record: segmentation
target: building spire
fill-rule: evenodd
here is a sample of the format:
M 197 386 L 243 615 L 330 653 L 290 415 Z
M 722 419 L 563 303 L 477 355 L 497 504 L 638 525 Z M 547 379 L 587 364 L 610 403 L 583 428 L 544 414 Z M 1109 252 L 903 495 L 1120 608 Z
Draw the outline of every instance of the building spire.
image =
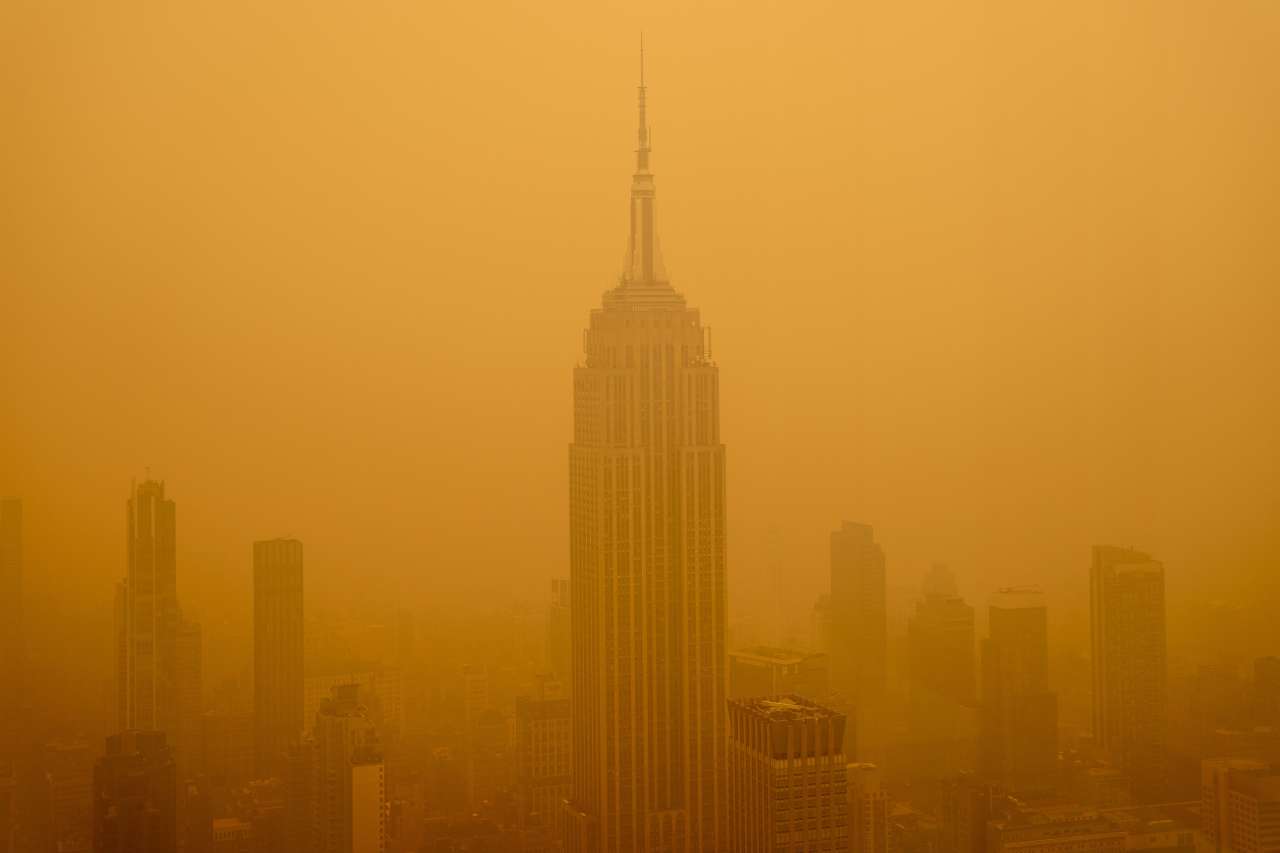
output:
M 638 131 L 637 172 L 648 171 L 649 145 L 649 135 L 646 111 L 646 89 L 644 77 L 644 37 L 642 32 L 640 39 L 640 71 L 638 93 Z
M 654 182 L 650 167 L 650 136 L 647 120 L 646 86 L 644 76 L 644 42 L 642 33 L 640 48 L 640 77 L 638 89 L 638 146 L 636 150 L 636 167 L 631 188 L 630 236 L 623 278 L 624 284 L 652 286 L 668 284 L 661 260 L 654 225 Z

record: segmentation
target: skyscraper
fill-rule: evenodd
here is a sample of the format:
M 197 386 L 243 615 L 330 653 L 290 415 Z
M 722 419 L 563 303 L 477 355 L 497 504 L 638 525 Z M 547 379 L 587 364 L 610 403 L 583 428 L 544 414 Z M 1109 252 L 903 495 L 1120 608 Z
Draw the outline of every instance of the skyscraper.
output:
M 989 636 L 983 643 L 981 761 L 985 777 L 1013 791 L 1042 790 L 1051 783 L 1056 765 L 1057 741 L 1057 697 L 1049 690 L 1048 675 L 1047 610 L 1040 590 L 1012 587 L 998 592 L 991 597 L 988 622 Z
M 734 699 L 729 702 L 730 733 L 729 756 L 730 840 L 726 850 L 735 853 L 782 853 L 786 851 L 848 851 L 849 839 L 846 762 L 843 744 L 846 717 L 797 695 Z
M 384 807 L 386 800 L 384 762 L 376 730 L 367 710 L 359 701 L 359 686 L 354 684 L 335 687 L 316 715 L 310 746 L 312 817 L 311 845 L 306 849 L 315 853 L 384 853 L 386 832 Z
M 1158 801 L 1164 792 L 1167 713 L 1164 567 L 1146 554 L 1126 548 L 1094 546 L 1091 574 L 1091 624 L 1093 680 L 1093 726 L 1096 743 L 1110 755 L 1112 762 L 1129 777 L 1134 799 L 1140 802 Z
M 1274 853 L 1280 849 L 1280 774 L 1270 769 L 1264 762 L 1244 759 L 1210 759 L 1202 762 L 1202 780 L 1201 827 L 1209 849 L 1215 853 Z
M 122 652 L 116 663 L 124 669 L 118 673 L 117 683 L 121 692 L 119 728 L 160 731 L 175 735 L 178 697 L 176 642 L 180 616 L 177 602 L 175 544 L 176 531 L 174 502 L 165 498 L 164 484 L 149 480 L 134 488 L 127 505 L 127 577 L 117 597 L 117 630 L 122 631 L 117 648 Z
M 163 733 L 154 731 L 128 731 L 107 738 L 106 755 L 99 759 L 94 769 L 93 850 L 97 853 L 176 853 L 178 845 L 177 782 L 174 760 Z
M 22 505 L 18 498 L 0 499 L 0 683 L 5 687 L 0 693 L 0 762 L 12 758 L 17 745 L 19 725 L 18 710 L 23 691 L 24 644 L 23 635 L 23 588 Z
M 699 315 L 670 284 L 661 260 L 655 231 L 654 190 L 642 73 L 640 87 L 637 162 L 631 188 L 630 231 L 625 263 L 618 285 L 604 294 L 602 307 L 593 311 L 584 337 L 585 361 L 574 370 L 574 439 L 570 449 L 570 534 L 572 621 L 573 779 L 568 816 L 568 849 L 578 851 L 713 851 L 726 845 L 726 573 L 725 450 L 720 441 L 718 374 Z
M 175 721 L 172 737 L 176 765 L 180 782 L 184 782 L 199 770 L 201 747 L 201 726 L 203 714 L 203 633 L 200 624 L 180 618 L 175 635 Z
M 853 853 L 887 853 L 890 847 L 889 834 L 889 800 L 887 791 L 883 788 L 880 769 L 876 765 L 868 763 L 857 763 L 848 765 L 848 805 L 850 832 L 849 850 Z
M 936 564 L 925 580 L 920 598 L 908 623 L 909 685 L 908 722 L 922 765 L 919 770 L 947 774 L 973 767 L 973 751 L 976 744 L 975 651 L 974 608 L 957 595 L 954 577 L 942 566 Z
M 935 702 L 940 699 L 957 704 L 973 703 L 975 687 L 974 670 L 974 608 L 957 595 L 954 578 L 943 566 L 935 566 L 923 586 L 922 595 L 908 624 L 911 688 L 913 700 Z
M 254 727 L 255 763 L 259 777 L 284 776 L 289 745 L 300 738 L 304 728 L 303 604 L 303 546 L 298 540 L 277 539 L 254 543 Z
M 885 690 L 887 674 L 887 628 L 885 554 L 875 540 L 871 526 L 845 521 L 841 528 L 831 534 L 830 649 L 833 687 L 854 702 L 878 697 Z

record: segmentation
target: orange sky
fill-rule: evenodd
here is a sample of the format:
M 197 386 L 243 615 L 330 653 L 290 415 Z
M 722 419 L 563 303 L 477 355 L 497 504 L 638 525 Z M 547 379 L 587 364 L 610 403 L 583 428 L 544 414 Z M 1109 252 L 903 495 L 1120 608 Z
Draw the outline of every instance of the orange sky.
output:
M 891 593 L 901 605 L 932 559 L 949 561 L 971 597 L 1008 582 L 1040 582 L 1063 601 L 1079 600 L 1093 541 L 1144 546 L 1168 563 L 1171 597 L 1252 601 L 1273 587 L 1280 534 L 1280 337 L 1279 4 L 1254 2 L 705 3 L 234 2 L 8 3 L 0 12 L 0 75 L 7 151 L 0 169 L 0 491 L 25 498 L 32 607 L 70 618 L 106 620 L 112 582 L 123 574 L 124 504 L 132 477 L 161 476 L 178 504 L 180 595 L 212 634 L 246 630 L 251 540 L 289 534 L 305 540 L 312 600 L 467 606 L 541 597 L 548 578 L 566 574 L 571 375 L 589 311 L 618 275 L 625 237 L 639 30 L 646 30 L 659 229 L 671 278 L 713 329 L 729 463 L 731 595 L 738 613 L 751 613 L 782 574 L 784 606 L 799 615 L 824 584 L 827 533 L 844 517 L 874 524 L 890 558 Z

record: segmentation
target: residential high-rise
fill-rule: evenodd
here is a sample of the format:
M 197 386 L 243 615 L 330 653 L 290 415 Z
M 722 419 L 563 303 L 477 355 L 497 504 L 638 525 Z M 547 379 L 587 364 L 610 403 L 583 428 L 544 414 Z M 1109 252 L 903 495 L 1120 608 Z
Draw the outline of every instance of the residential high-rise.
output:
M 885 555 L 869 525 L 844 522 L 841 528 L 831 534 L 830 619 L 830 649 L 833 687 L 855 703 L 878 697 L 884 692 L 887 676 L 887 628 Z
M 1015 792 L 1044 790 L 1051 783 L 1056 767 L 1057 745 L 1057 698 L 1048 687 L 1047 609 L 1039 589 L 1011 588 L 999 591 L 991 597 L 988 620 L 989 636 L 984 642 L 982 659 L 981 762 L 985 778 Z
M 301 737 L 304 727 L 303 600 L 303 548 L 301 542 L 289 538 L 254 542 L 254 728 L 255 762 L 259 778 L 284 776 L 289 747 Z
M 847 851 L 849 843 L 849 828 L 846 760 L 843 745 L 846 716 L 797 695 L 781 695 L 729 700 L 729 844 L 723 848 L 731 853 L 782 853 L 786 851 Z
M 720 440 L 718 372 L 699 315 L 671 285 L 661 261 L 654 223 L 654 188 L 642 78 L 637 165 L 632 181 L 629 248 L 618 285 L 604 294 L 602 308 L 593 310 L 584 336 L 585 360 L 574 372 L 574 439 L 570 451 L 570 534 L 572 621 L 573 783 L 568 815 L 568 846 L 571 851 L 722 851 L 726 845 L 726 569 L 725 452 Z
M 367 710 L 359 701 L 359 686 L 353 684 L 335 687 L 316 715 L 310 746 L 311 754 L 312 841 L 308 850 L 314 853 L 384 853 L 386 842 L 385 809 L 386 795 L 384 762 L 376 729 Z
M 1132 793 L 1137 802 L 1159 802 L 1166 788 L 1167 691 L 1164 566 L 1146 554 L 1131 549 L 1108 546 L 1094 546 L 1090 582 L 1093 685 L 1093 725 L 1095 742 L 1110 755 L 1112 762 L 1129 777 Z
M 164 483 L 148 480 L 135 487 L 127 505 L 127 577 L 117 596 L 118 665 L 117 685 L 121 692 L 119 729 L 157 731 L 175 735 L 178 697 L 177 678 L 177 636 L 180 618 L 176 582 L 176 517 L 174 501 L 165 498 Z
M 94 771 L 93 853 L 176 853 L 178 847 L 177 780 L 175 763 L 163 732 L 134 730 L 107 737 L 106 754 L 97 761 Z
M 849 852 L 854 853 L 888 853 L 890 847 L 889 830 L 889 799 L 887 791 L 883 788 L 880 769 L 873 763 L 854 763 L 847 766 L 848 782 L 848 806 L 850 834 Z
M 19 711 L 23 688 L 24 651 L 23 626 L 23 572 L 22 505 L 18 498 L 6 498 L 0 501 L 0 683 L 5 687 L 0 693 L 0 762 L 12 759 L 19 740 Z

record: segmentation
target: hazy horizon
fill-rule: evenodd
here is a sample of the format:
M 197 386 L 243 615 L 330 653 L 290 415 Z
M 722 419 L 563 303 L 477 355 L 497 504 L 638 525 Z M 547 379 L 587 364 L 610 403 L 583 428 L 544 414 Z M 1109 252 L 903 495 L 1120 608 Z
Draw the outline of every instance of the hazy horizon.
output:
M 545 602 L 551 578 L 568 576 L 567 446 L 572 436 L 571 377 L 589 315 L 621 270 L 634 133 L 638 33 L 645 31 L 658 227 L 671 280 L 712 329 L 728 469 L 730 619 L 801 619 L 826 582 L 828 535 L 844 518 L 873 525 L 887 555 L 891 609 L 901 612 L 932 561 L 948 563 L 972 604 L 1002 585 L 1036 583 L 1050 592 L 1055 629 L 1085 637 L 1089 545 L 1132 544 L 1166 563 L 1171 613 L 1203 600 L 1250 606 L 1251 644 L 1273 645 L 1280 497 L 1279 114 L 1272 106 L 1280 73 L 1280 5 L 1092 1 L 1054 8 L 988 1 L 967 12 L 939 4 L 644 4 L 275 4 L 139 5 L 77 15 L 52 4 L 12 4 L 0 14 L 11 146 L 5 162 L 0 315 L 0 492 L 24 500 L 27 597 L 34 630 L 59 638 L 37 656 L 106 638 L 59 636 L 66 619 L 105 630 L 124 561 L 124 510 L 131 480 L 160 478 L 177 504 L 179 599 L 204 625 L 211 660 L 240 656 L 249 626 L 251 542 L 286 535 L 305 543 L 308 606 L 470 613 Z

